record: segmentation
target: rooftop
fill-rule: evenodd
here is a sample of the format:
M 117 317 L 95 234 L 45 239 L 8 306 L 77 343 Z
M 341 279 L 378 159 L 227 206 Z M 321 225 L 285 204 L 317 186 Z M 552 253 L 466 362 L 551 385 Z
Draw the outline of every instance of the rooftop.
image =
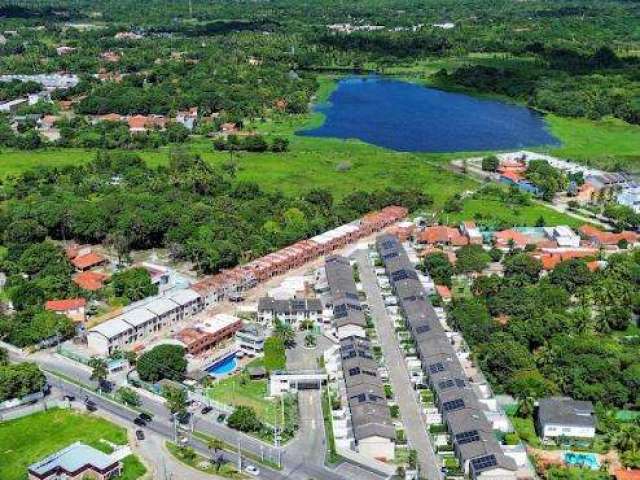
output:
M 30 472 L 41 477 L 47 476 L 61 470 L 70 474 L 77 472 L 90 466 L 100 470 L 105 470 L 117 463 L 108 455 L 92 447 L 80 442 L 76 442 L 61 450 L 28 467 Z

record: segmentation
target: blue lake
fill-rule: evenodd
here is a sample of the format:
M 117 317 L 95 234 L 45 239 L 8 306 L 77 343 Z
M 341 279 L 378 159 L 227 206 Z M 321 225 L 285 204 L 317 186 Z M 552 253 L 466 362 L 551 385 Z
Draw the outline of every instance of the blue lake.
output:
M 447 92 L 410 83 L 381 77 L 352 77 L 341 80 L 327 103 L 315 106 L 315 110 L 323 113 L 326 118 L 324 124 L 318 128 L 300 131 L 297 135 L 348 139 L 353 138 L 372 144 L 399 151 L 428 152 L 450 152 L 512 149 L 545 145 L 560 145 L 559 141 L 549 132 L 542 116 L 527 108 L 498 101 L 477 98 L 464 94 Z

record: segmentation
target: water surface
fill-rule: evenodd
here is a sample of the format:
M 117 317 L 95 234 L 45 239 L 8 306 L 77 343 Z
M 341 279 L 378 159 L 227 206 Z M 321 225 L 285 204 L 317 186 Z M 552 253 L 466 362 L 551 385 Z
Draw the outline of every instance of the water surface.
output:
M 340 81 L 327 103 L 314 107 L 326 116 L 324 124 L 317 128 L 298 132 L 299 135 L 348 139 L 355 138 L 368 143 L 400 151 L 427 152 L 451 152 L 513 149 L 545 145 L 560 145 L 559 141 L 548 131 L 546 123 L 541 115 L 527 108 L 494 100 L 482 99 L 463 94 L 447 92 L 406 82 L 378 77 L 351 77 Z

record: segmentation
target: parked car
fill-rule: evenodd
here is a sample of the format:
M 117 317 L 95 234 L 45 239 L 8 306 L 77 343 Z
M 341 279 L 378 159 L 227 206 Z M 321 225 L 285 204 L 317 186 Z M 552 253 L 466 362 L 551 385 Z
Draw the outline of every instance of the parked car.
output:
M 146 426 L 146 422 L 141 418 L 140 417 L 136 417 L 133 421 L 134 424 L 142 427 Z
M 98 409 L 96 403 L 92 400 L 86 400 L 85 403 L 86 409 L 91 412 L 95 411 Z
M 256 467 L 252 465 L 247 465 L 249 466 L 245 467 L 245 472 L 253 476 L 259 476 L 260 472 L 260 470 Z
M 211 412 L 214 409 L 210 406 L 204 406 L 206 407 L 202 408 L 201 413 L 203 415 L 205 415 Z
M 144 440 L 145 438 L 144 432 L 141 430 L 136 430 L 135 434 L 137 439 L 140 440 Z
M 73 395 L 64 395 L 63 399 L 68 401 L 71 402 L 75 401 L 76 397 Z
M 222 413 L 220 414 L 219 414 L 217 418 L 217 422 L 222 423 L 224 422 L 226 418 L 226 414 Z

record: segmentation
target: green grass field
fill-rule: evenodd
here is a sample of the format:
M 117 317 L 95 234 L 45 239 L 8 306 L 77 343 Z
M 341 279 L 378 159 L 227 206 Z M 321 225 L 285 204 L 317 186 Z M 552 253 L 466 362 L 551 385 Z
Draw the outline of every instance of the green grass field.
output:
M 243 374 L 236 374 L 223 379 L 215 383 L 215 385 L 208 389 L 208 395 L 213 399 L 217 401 L 234 407 L 241 406 L 247 406 L 253 408 L 258 416 L 262 421 L 274 425 L 278 410 L 276 402 L 266 398 L 268 386 L 266 380 L 250 380 L 245 376 L 246 381 L 242 380 Z
M 45 412 L 41 412 L 18 419 L 0 423 L 0 479 L 5 480 L 23 480 L 27 478 L 26 469 L 32 463 L 67 446 L 76 441 L 81 441 L 99 448 L 101 438 L 116 444 L 127 444 L 127 434 L 125 429 L 100 418 L 67 410 L 53 409 Z M 133 480 L 145 473 L 144 466 L 133 456 L 132 458 L 125 461 L 125 471 L 121 478 L 128 480 Z
M 519 206 L 507 204 L 497 200 L 483 198 L 477 199 L 471 198 L 464 201 L 462 212 L 450 213 L 442 213 L 439 218 L 442 223 L 450 225 L 458 224 L 464 220 L 473 219 L 478 215 L 493 220 L 501 220 L 509 224 L 516 226 L 534 226 L 540 217 L 543 217 L 547 225 L 556 225 L 563 224 L 575 228 L 582 226 L 585 222 L 554 210 L 543 205 L 535 203 L 525 206 Z

